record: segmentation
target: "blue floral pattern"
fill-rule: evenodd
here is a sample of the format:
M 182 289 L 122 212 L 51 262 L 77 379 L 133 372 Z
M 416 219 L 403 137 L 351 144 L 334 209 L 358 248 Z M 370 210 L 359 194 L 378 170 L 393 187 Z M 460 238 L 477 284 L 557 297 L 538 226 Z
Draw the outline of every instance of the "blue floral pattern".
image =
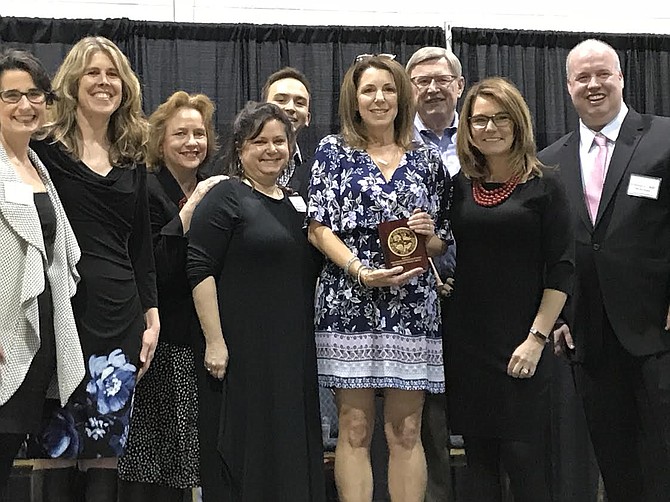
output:
M 444 378 L 439 304 L 435 286 L 435 278 L 430 270 L 403 287 L 365 288 L 358 285 L 354 279 L 327 259 L 317 286 L 315 312 L 317 354 L 320 384 L 327 387 L 348 388 L 395 388 L 444 393 Z M 436 232 L 441 239 L 450 240 L 447 216 L 450 185 L 438 153 L 423 146 L 406 152 L 391 179 L 387 181 L 366 151 L 348 147 L 340 136 L 331 135 L 322 140 L 316 152 L 311 177 L 308 217 L 328 226 L 365 265 L 383 267 L 384 261 L 377 230 L 378 223 L 409 217 L 416 207 L 427 211 L 436 223 Z
M 94 451 L 96 457 L 118 457 L 124 453 L 128 432 L 137 368 L 121 350 L 117 348 L 107 355 L 92 355 L 88 361 L 89 379 L 82 384 L 85 398 L 80 400 L 73 397 L 65 408 L 55 407 L 46 419 L 41 432 L 31 439 L 29 454 L 34 457 L 65 458 L 73 459 L 80 457 L 84 450 Z
M 107 356 L 91 356 L 89 360 L 89 372 L 92 378 L 87 385 L 87 392 L 91 401 L 96 403 L 98 412 L 103 415 L 116 412 L 123 408 L 130 398 L 134 389 L 136 368 L 118 348 Z
M 76 458 L 80 449 L 80 441 L 73 415 L 68 409 L 60 408 L 55 410 L 43 431 L 41 435 L 41 443 L 48 456 L 52 458 Z

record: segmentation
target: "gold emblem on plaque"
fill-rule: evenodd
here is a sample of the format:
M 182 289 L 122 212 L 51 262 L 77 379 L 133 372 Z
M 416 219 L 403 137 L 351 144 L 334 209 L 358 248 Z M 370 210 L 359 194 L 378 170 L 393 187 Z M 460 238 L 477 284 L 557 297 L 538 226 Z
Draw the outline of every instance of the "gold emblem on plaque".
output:
M 411 255 L 416 249 L 418 245 L 418 240 L 416 235 L 413 231 L 406 227 L 399 227 L 391 231 L 392 232 L 388 235 L 387 242 L 388 248 L 397 256 L 403 257 Z

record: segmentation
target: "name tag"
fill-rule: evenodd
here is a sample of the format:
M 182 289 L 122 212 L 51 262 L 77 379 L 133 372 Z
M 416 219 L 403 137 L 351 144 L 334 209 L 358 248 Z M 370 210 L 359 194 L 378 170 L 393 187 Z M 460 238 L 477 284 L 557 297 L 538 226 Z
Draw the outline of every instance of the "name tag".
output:
M 6 201 L 22 205 L 30 206 L 34 205 L 33 190 L 29 184 L 18 182 L 5 182 L 4 186 L 5 188 L 5 197 Z
M 298 194 L 294 194 L 289 196 L 289 200 L 297 212 L 301 213 L 305 213 L 307 209 L 306 203 L 305 202 L 303 198 Z
M 628 196 L 632 196 L 653 199 L 657 200 L 659 194 L 660 186 L 662 179 L 660 178 L 635 174 L 631 174 L 627 191 Z

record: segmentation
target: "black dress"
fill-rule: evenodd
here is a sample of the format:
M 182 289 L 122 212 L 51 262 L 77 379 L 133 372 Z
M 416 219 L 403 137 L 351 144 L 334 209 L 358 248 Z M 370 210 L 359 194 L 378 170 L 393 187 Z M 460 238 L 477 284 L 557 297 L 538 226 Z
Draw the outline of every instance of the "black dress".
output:
M 556 172 L 547 170 L 542 177 L 535 177 L 518 186 L 507 200 L 495 207 L 481 207 L 473 201 L 471 182 L 461 173 L 455 178 L 451 218 L 451 223 L 458 250 L 454 293 L 446 327 L 447 392 L 452 428 L 455 433 L 478 437 L 530 441 L 546 431 L 549 407 L 550 347 L 545 348 L 534 376 L 528 379 L 517 379 L 507 375 L 506 368 L 513 352 L 526 338 L 539 306 L 544 289 L 549 288 L 570 293 L 574 264 L 573 242 L 566 196 Z
M 55 403 L 40 433 L 35 437 L 30 449 L 30 455 L 58 458 L 81 458 L 114 457 L 124 453 L 144 325 L 144 311 L 157 305 L 154 268 L 146 190 L 146 171 L 144 166 L 114 166 L 106 176 L 97 174 L 80 161 L 75 160 L 57 144 L 37 140 L 30 145 L 43 161 L 58 192 L 82 252 L 81 261 L 76 265 L 82 278 L 72 302 L 74 314 L 88 372 L 64 409 Z
M 119 477 L 127 481 L 149 483 L 183 489 L 199 486 L 199 445 L 197 425 L 197 399 L 196 372 L 192 345 L 199 333 L 199 326 L 186 273 L 187 240 L 179 213 L 181 206 L 186 199 L 178 183 L 165 166 L 157 172 L 149 174 L 147 180 L 151 226 L 156 270 L 161 331 L 158 345 L 149 370 L 137 384 L 127 448 L 118 465 Z
M 215 277 L 223 332 L 229 351 L 229 361 L 223 385 L 220 421 L 210 432 L 211 441 L 217 441 L 224 465 L 201 465 L 203 481 L 207 470 L 224 470 L 225 488 L 214 500 L 245 502 L 289 501 L 294 502 L 319 502 L 325 499 L 313 319 L 313 299 L 317 268 L 317 255 L 308 242 L 303 228 L 304 214 L 297 212 L 286 195 L 282 200 L 275 200 L 234 179 L 220 183 L 211 190 L 197 208 L 190 227 L 187 269 L 190 283 L 193 287 L 209 276 Z
M 39 429 L 42 418 L 46 393 L 56 368 L 56 352 L 53 322 L 53 308 L 49 281 L 45 273 L 45 289 L 38 297 L 38 303 L 40 334 L 40 347 L 34 357 L 29 370 L 22 384 L 7 402 L 0 409 L 0 433 L 24 434 L 34 432 Z M 51 263 L 57 227 L 56 214 L 46 191 L 34 193 L 34 200 L 40 222 L 47 258 Z

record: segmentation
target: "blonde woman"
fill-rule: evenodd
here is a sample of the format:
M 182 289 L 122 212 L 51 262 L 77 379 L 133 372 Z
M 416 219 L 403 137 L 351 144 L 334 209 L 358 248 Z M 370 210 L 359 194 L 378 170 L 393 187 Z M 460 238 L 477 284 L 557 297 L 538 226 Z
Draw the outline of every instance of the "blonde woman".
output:
M 163 502 L 183 502 L 185 489 L 199 486 L 198 406 L 195 359 L 199 361 L 198 368 L 204 372 L 202 356 L 194 358 L 193 349 L 200 335 L 196 314 L 186 273 L 186 255 L 191 218 L 195 209 L 208 191 L 225 177 L 215 176 L 206 179 L 199 169 L 217 149 L 213 122 L 214 104 L 203 94 L 191 95 L 179 90 L 157 108 L 150 118 L 150 138 L 147 151 L 149 204 L 157 278 L 158 298 L 162 328 L 159 342 L 151 368 L 137 386 L 127 450 L 119 462 L 120 498 L 125 502 L 153 501 L 159 498 Z
M 142 113 L 140 85 L 126 58 L 112 42 L 102 37 L 87 37 L 75 43 L 54 77 L 54 87 L 60 98 L 54 107 L 48 138 L 34 144 L 53 179 L 82 250 L 79 266 L 82 282 L 72 302 L 88 372 L 64 409 L 55 405 L 32 445 L 33 454 L 59 460 L 38 464 L 38 468 L 70 465 L 80 458 L 79 467 L 87 471 L 85 487 L 86 501 L 116 501 L 116 459 L 124 452 L 136 379 L 149 367 L 158 339 L 159 324 L 146 183 L 146 171 L 143 165 L 147 126 Z M 44 500 L 55 497 L 57 492 L 70 490 L 68 482 L 59 482 L 44 491 Z M 34 481 L 38 488 L 43 480 L 38 469 Z

